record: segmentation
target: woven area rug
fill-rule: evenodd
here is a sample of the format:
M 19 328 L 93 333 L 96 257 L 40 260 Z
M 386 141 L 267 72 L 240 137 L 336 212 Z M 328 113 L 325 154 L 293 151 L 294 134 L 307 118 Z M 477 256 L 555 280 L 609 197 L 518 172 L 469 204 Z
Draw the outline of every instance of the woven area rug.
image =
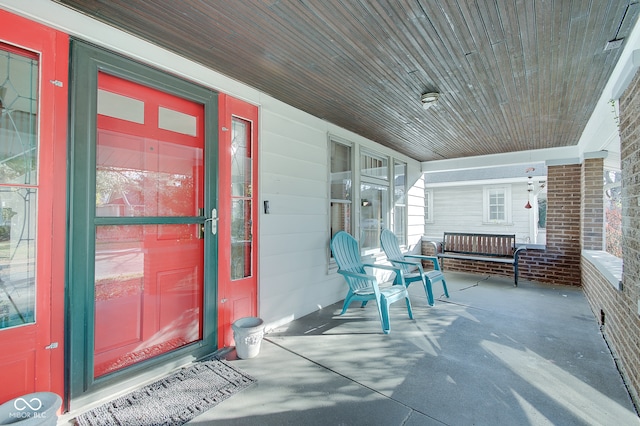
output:
M 256 382 L 254 378 L 223 361 L 217 360 L 210 360 L 196 363 L 160 380 L 80 415 L 75 419 L 78 426 L 139 426 L 182 425 L 226 399 Z

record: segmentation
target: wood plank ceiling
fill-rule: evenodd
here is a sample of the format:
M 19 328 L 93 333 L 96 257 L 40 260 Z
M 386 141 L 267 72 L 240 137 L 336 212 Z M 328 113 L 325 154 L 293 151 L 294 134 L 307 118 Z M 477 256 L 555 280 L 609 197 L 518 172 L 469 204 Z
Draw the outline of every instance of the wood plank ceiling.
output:
M 392 148 L 418 160 L 425 161 L 576 145 L 624 46 L 605 51 L 606 42 L 627 38 L 638 17 L 639 0 L 236 0 L 54 0 L 252 86 L 280 100 Z M 440 101 L 428 110 L 423 109 L 419 97 L 426 92 L 440 92 Z

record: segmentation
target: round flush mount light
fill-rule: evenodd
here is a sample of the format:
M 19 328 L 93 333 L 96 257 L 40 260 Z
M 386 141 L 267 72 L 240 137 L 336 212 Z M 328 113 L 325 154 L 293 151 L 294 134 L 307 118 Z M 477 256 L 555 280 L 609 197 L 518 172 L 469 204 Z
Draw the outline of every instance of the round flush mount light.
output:
M 427 109 L 437 102 L 439 98 L 439 93 L 435 92 L 429 92 L 431 93 L 426 93 L 421 95 L 421 100 L 424 109 Z

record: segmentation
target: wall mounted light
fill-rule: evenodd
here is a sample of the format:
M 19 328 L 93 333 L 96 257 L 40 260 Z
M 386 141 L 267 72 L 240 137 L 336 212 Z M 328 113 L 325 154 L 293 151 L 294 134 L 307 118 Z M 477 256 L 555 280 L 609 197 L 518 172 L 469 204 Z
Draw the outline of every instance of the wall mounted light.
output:
M 435 92 L 430 92 L 421 95 L 421 101 L 424 109 L 427 110 L 437 102 L 439 98 L 439 93 Z

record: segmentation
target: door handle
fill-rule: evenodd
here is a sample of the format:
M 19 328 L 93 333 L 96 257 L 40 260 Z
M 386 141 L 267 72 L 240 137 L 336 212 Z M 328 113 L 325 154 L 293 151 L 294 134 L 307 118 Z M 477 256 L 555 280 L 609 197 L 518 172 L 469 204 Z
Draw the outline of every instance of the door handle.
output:
M 213 208 L 211 212 L 211 217 L 206 219 L 205 219 L 204 223 L 209 222 L 211 222 L 211 234 L 216 236 L 217 232 L 217 224 L 219 219 L 216 208 Z

